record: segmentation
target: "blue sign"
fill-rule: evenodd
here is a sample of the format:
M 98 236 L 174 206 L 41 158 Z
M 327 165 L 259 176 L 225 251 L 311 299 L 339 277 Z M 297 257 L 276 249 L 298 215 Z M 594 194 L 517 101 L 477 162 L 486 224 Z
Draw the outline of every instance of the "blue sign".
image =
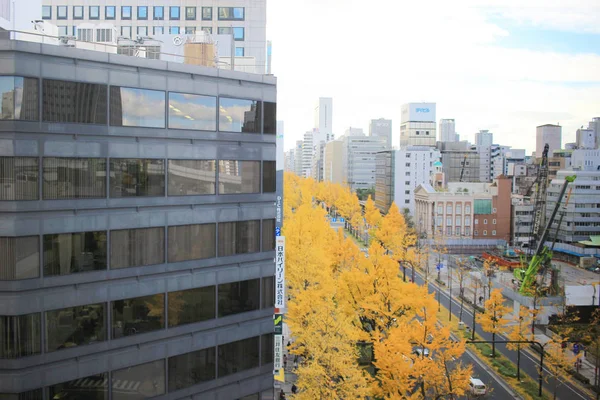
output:
M 344 218 L 340 218 L 339 221 L 341 222 L 345 222 L 345 219 Z
M 416 112 L 419 113 L 429 113 L 430 111 L 430 109 L 428 108 L 416 108 Z
M 281 229 L 280 227 L 276 227 L 275 230 L 275 235 L 277 236 L 281 236 Z
M 436 266 L 436 268 L 438 271 L 442 269 L 444 265 L 442 264 L 444 263 L 438 263 Z
M 336 222 L 337 219 L 335 218 L 331 218 L 331 222 Z

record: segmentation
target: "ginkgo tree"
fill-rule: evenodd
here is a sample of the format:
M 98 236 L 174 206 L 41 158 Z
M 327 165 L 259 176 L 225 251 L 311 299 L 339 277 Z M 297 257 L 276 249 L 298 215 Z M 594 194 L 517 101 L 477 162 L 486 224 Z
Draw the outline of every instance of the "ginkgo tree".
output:
M 512 324 L 509 328 L 508 333 L 508 340 L 517 342 L 519 343 L 508 343 L 507 346 L 508 349 L 517 351 L 517 379 L 521 380 L 520 369 L 520 364 L 521 348 L 525 342 L 534 340 L 533 334 L 531 332 L 530 327 L 533 314 L 529 308 L 520 306 L 518 313 L 514 313 L 511 321 L 509 322 Z
M 504 305 L 504 299 L 502 295 L 502 291 L 499 289 L 495 289 L 491 291 L 489 299 L 485 301 L 484 305 L 485 313 L 477 314 L 476 319 L 484 331 L 492 334 L 492 357 L 496 357 L 496 335 L 502 332 L 509 321 L 507 317 L 511 310 L 510 308 Z

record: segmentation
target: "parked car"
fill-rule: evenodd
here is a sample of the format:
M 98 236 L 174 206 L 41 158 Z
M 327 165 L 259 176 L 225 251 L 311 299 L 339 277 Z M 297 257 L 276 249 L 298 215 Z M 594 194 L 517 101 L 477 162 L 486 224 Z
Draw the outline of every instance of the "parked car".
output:
M 413 349 L 413 354 L 414 354 L 420 357 L 424 356 L 425 357 L 429 357 L 430 353 L 430 350 L 427 348 L 421 347 L 417 347 Z

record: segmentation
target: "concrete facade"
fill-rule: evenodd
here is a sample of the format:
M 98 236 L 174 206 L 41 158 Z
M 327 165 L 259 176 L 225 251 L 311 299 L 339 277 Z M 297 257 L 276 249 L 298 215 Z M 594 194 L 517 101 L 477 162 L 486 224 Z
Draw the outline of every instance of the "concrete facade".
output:
M 342 141 L 342 166 L 347 184 L 353 192 L 359 189 L 369 189 L 375 187 L 376 179 L 376 154 L 385 149 L 385 139 L 378 137 L 371 137 L 363 135 L 359 136 L 348 136 L 344 135 L 340 140 Z
M 552 154 L 554 150 L 560 150 L 562 147 L 562 127 L 559 125 L 547 124 L 536 127 L 536 153 L 535 155 L 537 158 L 541 158 L 545 144 L 549 144 L 549 150 L 548 155 Z
M 410 214 L 414 215 L 415 209 L 414 190 L 420 185 L 429 182 L 431 175 L 434 170 L 433 164 L 440 159 L 440 153 L 437 149 L 429 147 L 412 146 L 402 150 L 394 151 L 395 155 L 394 172 L 393 179 L 394 185 L 393 200 L 400 210 L 408 208 Z
M 455 119 L 440 119 L 439 126 L 439 130 L 440 134 L 439 141 L 446 142 L 454 142 L 458 141 L 458 136 L 455 129 Z
M 436 103 L 407 103 L 402 106 L 401 111 L 400 140 L 400 148 L 404 148 L 410 146 L 422 146 L 435 147 L 436 141 Z
M 334 140 L 327 143 L 325 146 L 323 162 L 323 181 L 339 184 L 344 184 L 346 178 L 342 160 L 343 158 L 343 142 L 340 140 Z
M 370 121 L 369 130 L 369 136 L 381 137 L 385 138 L 386 142 L 386 148 L 391 150 L 392 146 L 392 120 L 382 118 L 378 118 L 380 119 L 375 119 Z
M 475 134 L 475 144 L 478 146 L 484 147 L 488 147 L 492 146 L 493 142 L 493 133 L 488 130 L 481 130 Z

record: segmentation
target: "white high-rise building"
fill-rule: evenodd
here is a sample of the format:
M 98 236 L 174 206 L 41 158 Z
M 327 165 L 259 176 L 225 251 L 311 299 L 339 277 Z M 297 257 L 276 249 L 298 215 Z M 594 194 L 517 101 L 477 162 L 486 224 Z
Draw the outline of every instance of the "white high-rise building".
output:
M 594 149 L 596 146 L 596 134 L 594 129 L 585 129 L 581 128 L 576 131 L 576 145 L 578 149 Z
M 414 215 L 415 200 L 414 199 L 414 190 L 421 184 L 429 183 L 431 175 L 434 169 L 433 163 L 440 160 L 441 156 L 440 151 L 434 148 L 417 146 L 411 146 L 407 148 L 395 151 L 394 160 L 394 195 L 393 199 L 399 209 L 408 208 L 411 215 Z
M 369 130 L 369 136 L 382 137 L 386 139 L 386 147 L 391 150 L 392 144 L 392 120 L 384 119 L 385 118 L 375 119 L 370 121 Z
M 400 148 L 405 148 L 409 146 L 424 146 L 435 147 L 436 143 L 436 103 L 407 103 L 402 106 L 401 111 L 400 142 Z
M 303 159 L 304 155 L 303 150 L 303 142 L 302 140 L 298 140 L 297 139 L 296 144 L 294 149 L 295 157 L 294 173 L 299 176 L 302 176 L 303 166 Z
M 342 167 L 346 174 L 345 180 L 352 191 L 359 189 L 369 189 L 375 187 L 376 179 L 376 154 L 384 150 L 386 145 L 385 138 L 377 137 L 365 136 L 361 129 L 360 133 L 349 135 L 345 135 L 340 138 L 342 142 Z
M 317 139 L 316 135 L 319 135 L 319 139 L 314 142 L 319 142 L 321 141 L 328 142 L 334 139 L 332 120 L 332 98 L 320 97 L 317 102 L 314 112 L 314 128 L 317 132 L 315 135 L 315 139 Z
M 493 133 L 488 130 L 481 130 L 475 134 L 475 144 L 478 146 L 483 146 L 488 147 L 492 146 L 493 142 Z
M 595 148 L 600 148 L 600 117 L 595 117 L 589 122 L 588 129 L 594 130 L 595 134 Z
M 552 151 L 561 149 L 562 143 L 562 128 L 560 125 L 547 124 L 536 127 L 536 152 L 535 156 L 538 158 L 542 157 L 542 155 L 545 144 L 549 144 L 549 150 L 548 154 L 550 155 L 554 152 Z
M 440 137 L 439 140 L 443 142 L 453 142 L 458 141 L 458 136 L 455 130 L 455 119 L 440 119 L 439 126 Z
M 302 171 L 301 176 L 306 177 L 310 177 L 312 173 L 312 167 L 314 154 L 313 137 L 313 131 L 304 133 L 304 138 L 302 146 Z

